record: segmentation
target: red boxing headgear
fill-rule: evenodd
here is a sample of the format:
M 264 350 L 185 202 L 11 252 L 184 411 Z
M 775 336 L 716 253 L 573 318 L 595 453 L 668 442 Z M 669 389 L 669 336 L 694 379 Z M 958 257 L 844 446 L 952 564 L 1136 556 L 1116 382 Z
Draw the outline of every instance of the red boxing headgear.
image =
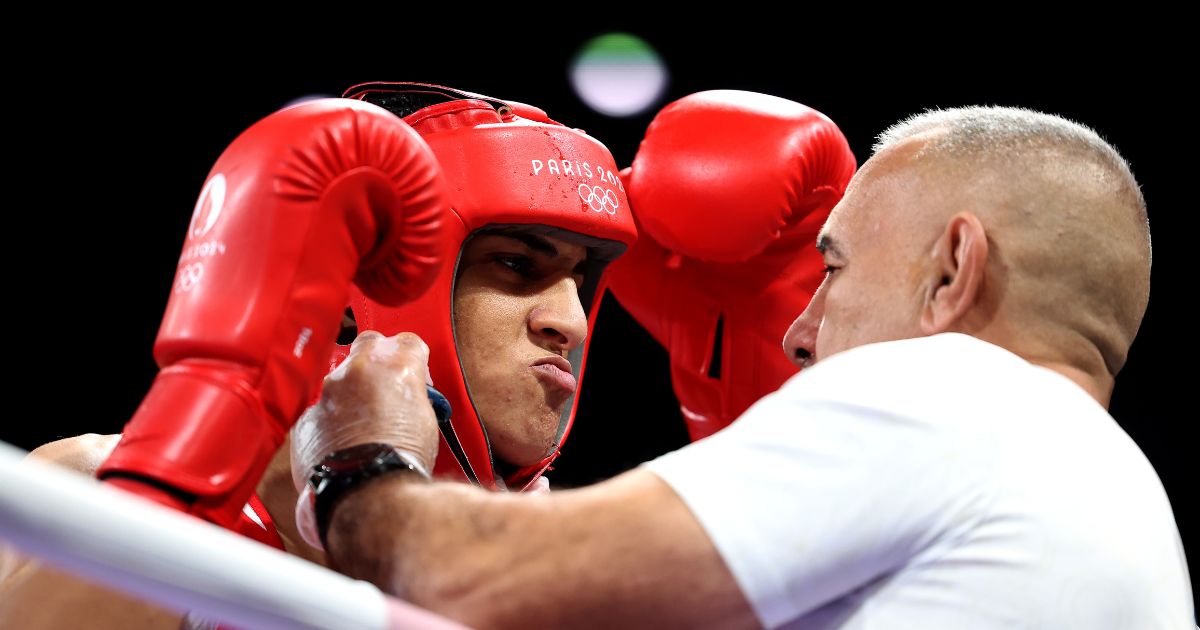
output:
M 428 84 L 375 82 L 351 87 L 343 97 L 369 101 L 396 112 L 423 137 L 440 163 L 448 185 L 453 214 L 446 221 L 441 257 L 456 264 L 443 266 L 438 279 L 424 296 L 400 308 L 385 307 L 368 299 L 353 288 L 350 303 L 359 330 L 375 330 L 389 336 L 405 330 L 418 334 L 430 347 L 429 369 L 435 386 L 447 397 L 453 409 L 451 428 L 444 427 L 434 474 L 474 481 L 487 488 L 505 487 L 523 489 L 535 480 L 557 456 L 573 420 L 579 396 L 573 396 L 561 416 L 554 451 L 538 463 L 507 474 L 501 485 L 484 425 L 470 397 L 456 346 L 453 327 L 454 286 L 461 250 L 471 235 L 494 228 L 518 228 L 587 246 L 589 267 L 578 295 L 588 319 L 588 338 L 566 356 L 581 384 L 586 354 L 603 289 L 605 267 L 636 241 L 634 223 L 614 159 L 604 145 L 579 130 L 562 126 L 538 108 Z M 342 345 L 333 360 L 342 360 L 349 348 Z

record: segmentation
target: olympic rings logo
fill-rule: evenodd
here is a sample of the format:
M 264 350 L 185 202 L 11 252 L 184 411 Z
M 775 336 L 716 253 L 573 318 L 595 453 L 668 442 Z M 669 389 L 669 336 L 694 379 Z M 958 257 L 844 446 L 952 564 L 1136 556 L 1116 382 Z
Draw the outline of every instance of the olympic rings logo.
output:
M 611 215 L 615 215 L 616 211 L 619 206 L 619 198 L 611 189 L 607 189 L 601 186 L 591 186 L 585 183 L 581 183 L 577 190 L 578 194 L 582 201 L 588 205 L 593 212 L 606 212 Z
M 218 173 L 207 182 L 203 188 L 195 206 L 192 220 L 189 229 L 190 236 L 194 238 L 201 238 L 212 229 L 222 212 L 227 188 L 226 180 L 223 174 Z M 209 206 L 205 206 L 206 199 L 210 201 Z M 208 212 L 204 213 L 205 208 Z
M 177 283 L 178 289 L 182 292 L 188 292 L 197 286 L 204 274 L 204 267 L 202 263 L 192 263 L 184 267 L 179 271 Z

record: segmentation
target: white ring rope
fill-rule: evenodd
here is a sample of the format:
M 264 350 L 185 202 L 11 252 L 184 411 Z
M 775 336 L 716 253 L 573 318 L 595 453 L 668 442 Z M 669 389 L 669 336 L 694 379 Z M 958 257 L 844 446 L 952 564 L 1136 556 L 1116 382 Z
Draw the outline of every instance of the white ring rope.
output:
M 425 610 L 387 596 L 368 583 L 352 579 L 186 515 L 182 515 L 87 478 L 35 460 L 23 460 L 24 452 L 0 441 L 0 467 L 7 477 L 0 482 L 0 538 L 21 550 L 96 583 L 112 587 L 178 611 L 187 611 L 245 629 L 363 629 L 416 628 L 434 630 L 463 630 L 463 626 Z

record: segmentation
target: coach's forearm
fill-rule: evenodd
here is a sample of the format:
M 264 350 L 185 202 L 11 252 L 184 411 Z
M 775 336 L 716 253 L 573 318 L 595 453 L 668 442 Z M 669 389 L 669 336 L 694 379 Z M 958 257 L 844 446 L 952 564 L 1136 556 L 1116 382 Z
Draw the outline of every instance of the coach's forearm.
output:
M 756 618 L 717 551 L 691 513 L 670 487 L 648 471 L 636 470 L 596 486 L 535 496 L 487 492 L 459 484 L 427 484 L 401 474 L 374 480 L 344 498 L 335 511 L 328 537 L 330 556 L 338 570 L 369 581 L 405 599 L 478 628 L 583 627 L 647 627 L 732 628 L 757 626 Z
M 371 480 L 342 499 L 333 514 L 327 537 L 327 551 L 333 568 L 348 575 L 369 581 L 397 596 L 427 606 L 441 598 L 436 580 L 442 573 L 433 563 L 452 564 L 460 561 L 459 554 L 470 545 L 465 521 L 479 516 L 455 516 L 460 504 L 468 504 L 474 499 L 467 486 L 436 488 L 448 496 L 439 501 L 431 501 L 430 491 L 434 486 L 396 475 Z M 423 573 L 423 579 L 412 579 Z
M 479 627 L 495 627 L 502 610 L 496 610 L 494 595 L 500 595 L 517 573 L 528 572 L 530 567 L 518 566 L 535 558 L 517 559 L 528 552 L 530 528 L 521 526 L 549 508 L 548 502 L 532 496 L 490 494 L 462 484 L 429 484 L 399 475 L 372 480 L 343 499 L 334 513 L 328 534 L 328 550 L 334 568 L 353 577 L 368 580 L 388 592 L 419 605 Z

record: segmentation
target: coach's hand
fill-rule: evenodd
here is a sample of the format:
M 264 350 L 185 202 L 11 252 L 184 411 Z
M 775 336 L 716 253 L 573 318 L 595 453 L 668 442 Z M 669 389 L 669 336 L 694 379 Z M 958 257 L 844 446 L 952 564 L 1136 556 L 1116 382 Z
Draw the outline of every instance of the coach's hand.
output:
M 428 377 L 428 347 L 417 335 L 408 332 L 386 337 L 375 331 L 364 331 L 356 339 L 346 360 L 326 377 L 319 402 L 307 410 L 295 427 L 292 435 L 293 469 L 296 476 L 304 476 L 327 455 L 359 444 L 384 443 L 407 452 L 427 471 L 432 469 L 438 446 L 438 429 L 435 415 L 426 392 Z

